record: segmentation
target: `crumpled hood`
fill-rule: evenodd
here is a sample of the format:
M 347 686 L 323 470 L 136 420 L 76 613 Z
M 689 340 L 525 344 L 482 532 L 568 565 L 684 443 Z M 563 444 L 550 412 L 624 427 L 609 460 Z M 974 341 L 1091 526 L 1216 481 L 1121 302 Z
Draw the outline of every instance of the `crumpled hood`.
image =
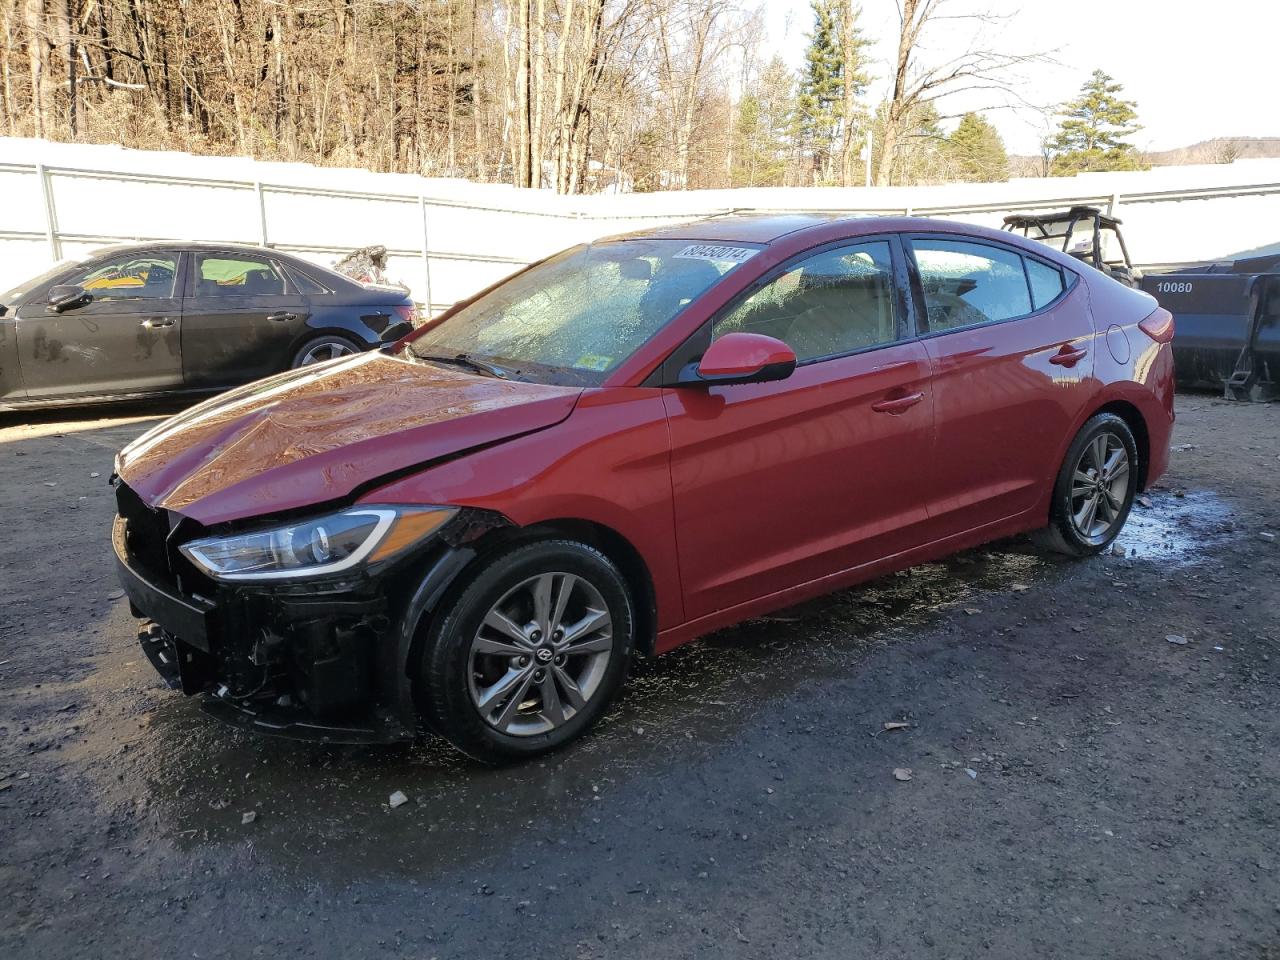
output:
M 151 507 L 177 511 L 205 525 L 319 504 L 341 498 L 361 485 L 400 470 L 557 424 L 569 415 L 582 389 L 502 380 L 374 352 L 286 373 L 233 390 L 165 421 L 124 448 L 117 459 L 117 474 Z

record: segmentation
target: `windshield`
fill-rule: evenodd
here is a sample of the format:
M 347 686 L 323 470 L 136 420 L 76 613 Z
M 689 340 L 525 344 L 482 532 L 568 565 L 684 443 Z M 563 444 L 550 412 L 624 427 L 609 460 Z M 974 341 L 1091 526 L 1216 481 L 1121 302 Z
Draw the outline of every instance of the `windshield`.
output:
M 519 275 L 430 328 L 410 343 L 410 351 L 419 358 L 459 356 L 492 363 L 517 378 L 580 385 L 597 385 L 688 304 L 735 267 L 758 252 L 758 247 L 692 243 L 686 240 L 642 239 L 599 243 L 571 248 Z

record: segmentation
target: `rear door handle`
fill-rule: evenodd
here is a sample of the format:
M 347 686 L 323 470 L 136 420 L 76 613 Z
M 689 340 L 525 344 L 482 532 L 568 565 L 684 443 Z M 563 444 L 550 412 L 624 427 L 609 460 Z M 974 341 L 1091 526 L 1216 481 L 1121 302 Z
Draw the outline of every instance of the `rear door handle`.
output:
M 277 322 L 285 322 L 292 321 L 297 319 L 297 314 L 283 311 L 268 315 L 266 320 Z
M 871 409 L 876 412 L 895 414 L 900 414 L 923 400 L 924 396 L 922 391 L 904 396 L 882 400 L 872 404 Z
M 143 320 L 140 325 L 145 328 L 149 329 L 170 327 L 174 325 L 175 321 L 171 318 L 163 317 L 156 317 L 154 318 L 148 318 Z
M 1056 365 L 1071 367 L 1077 363 L 1085 356 L 1087 351 L 1084 348 L 1078 349 L 1073 348 L 1069 345 L 1064 345 L 1058 353 L 1049 358 L 1049 362 Z

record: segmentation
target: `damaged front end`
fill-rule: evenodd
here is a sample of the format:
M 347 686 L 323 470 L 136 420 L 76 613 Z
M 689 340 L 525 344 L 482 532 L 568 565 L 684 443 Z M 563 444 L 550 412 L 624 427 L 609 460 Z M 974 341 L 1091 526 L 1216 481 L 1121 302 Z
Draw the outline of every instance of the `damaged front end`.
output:
M 205 529 L 188 517 L 148 507 L 125 483 L 118 482 L 113 542 L 119 575 L 135 616 L 149 620 L 138 636 L 144 653 L 170 686 L 188 695 L 203 694 L 205 709 L 227 722 L 266 733 L 344 743 L 394 742 L 415 737 L 418 728 L 410 680 L 410 662 L 418 623 L 473 555 L 477 539 L 508 521 L 488 511 L 442 507 L 352 507 L 317 518 Z

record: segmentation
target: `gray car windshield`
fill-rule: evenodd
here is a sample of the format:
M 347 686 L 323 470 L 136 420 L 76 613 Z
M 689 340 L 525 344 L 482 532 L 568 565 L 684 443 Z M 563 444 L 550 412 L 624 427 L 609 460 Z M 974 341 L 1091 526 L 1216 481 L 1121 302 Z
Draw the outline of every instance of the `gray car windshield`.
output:
M 641 239 L 598 243 L 569 249 L 522 273 L 428 329 L 409 345 L 414 355 L 426 359 L 460 358 L 497 367 L 500 374 L 524 379 L 587 385 L 598 384 L 695 298 L 760 249 L 752 246 L 696 243 L 685 240 Z

